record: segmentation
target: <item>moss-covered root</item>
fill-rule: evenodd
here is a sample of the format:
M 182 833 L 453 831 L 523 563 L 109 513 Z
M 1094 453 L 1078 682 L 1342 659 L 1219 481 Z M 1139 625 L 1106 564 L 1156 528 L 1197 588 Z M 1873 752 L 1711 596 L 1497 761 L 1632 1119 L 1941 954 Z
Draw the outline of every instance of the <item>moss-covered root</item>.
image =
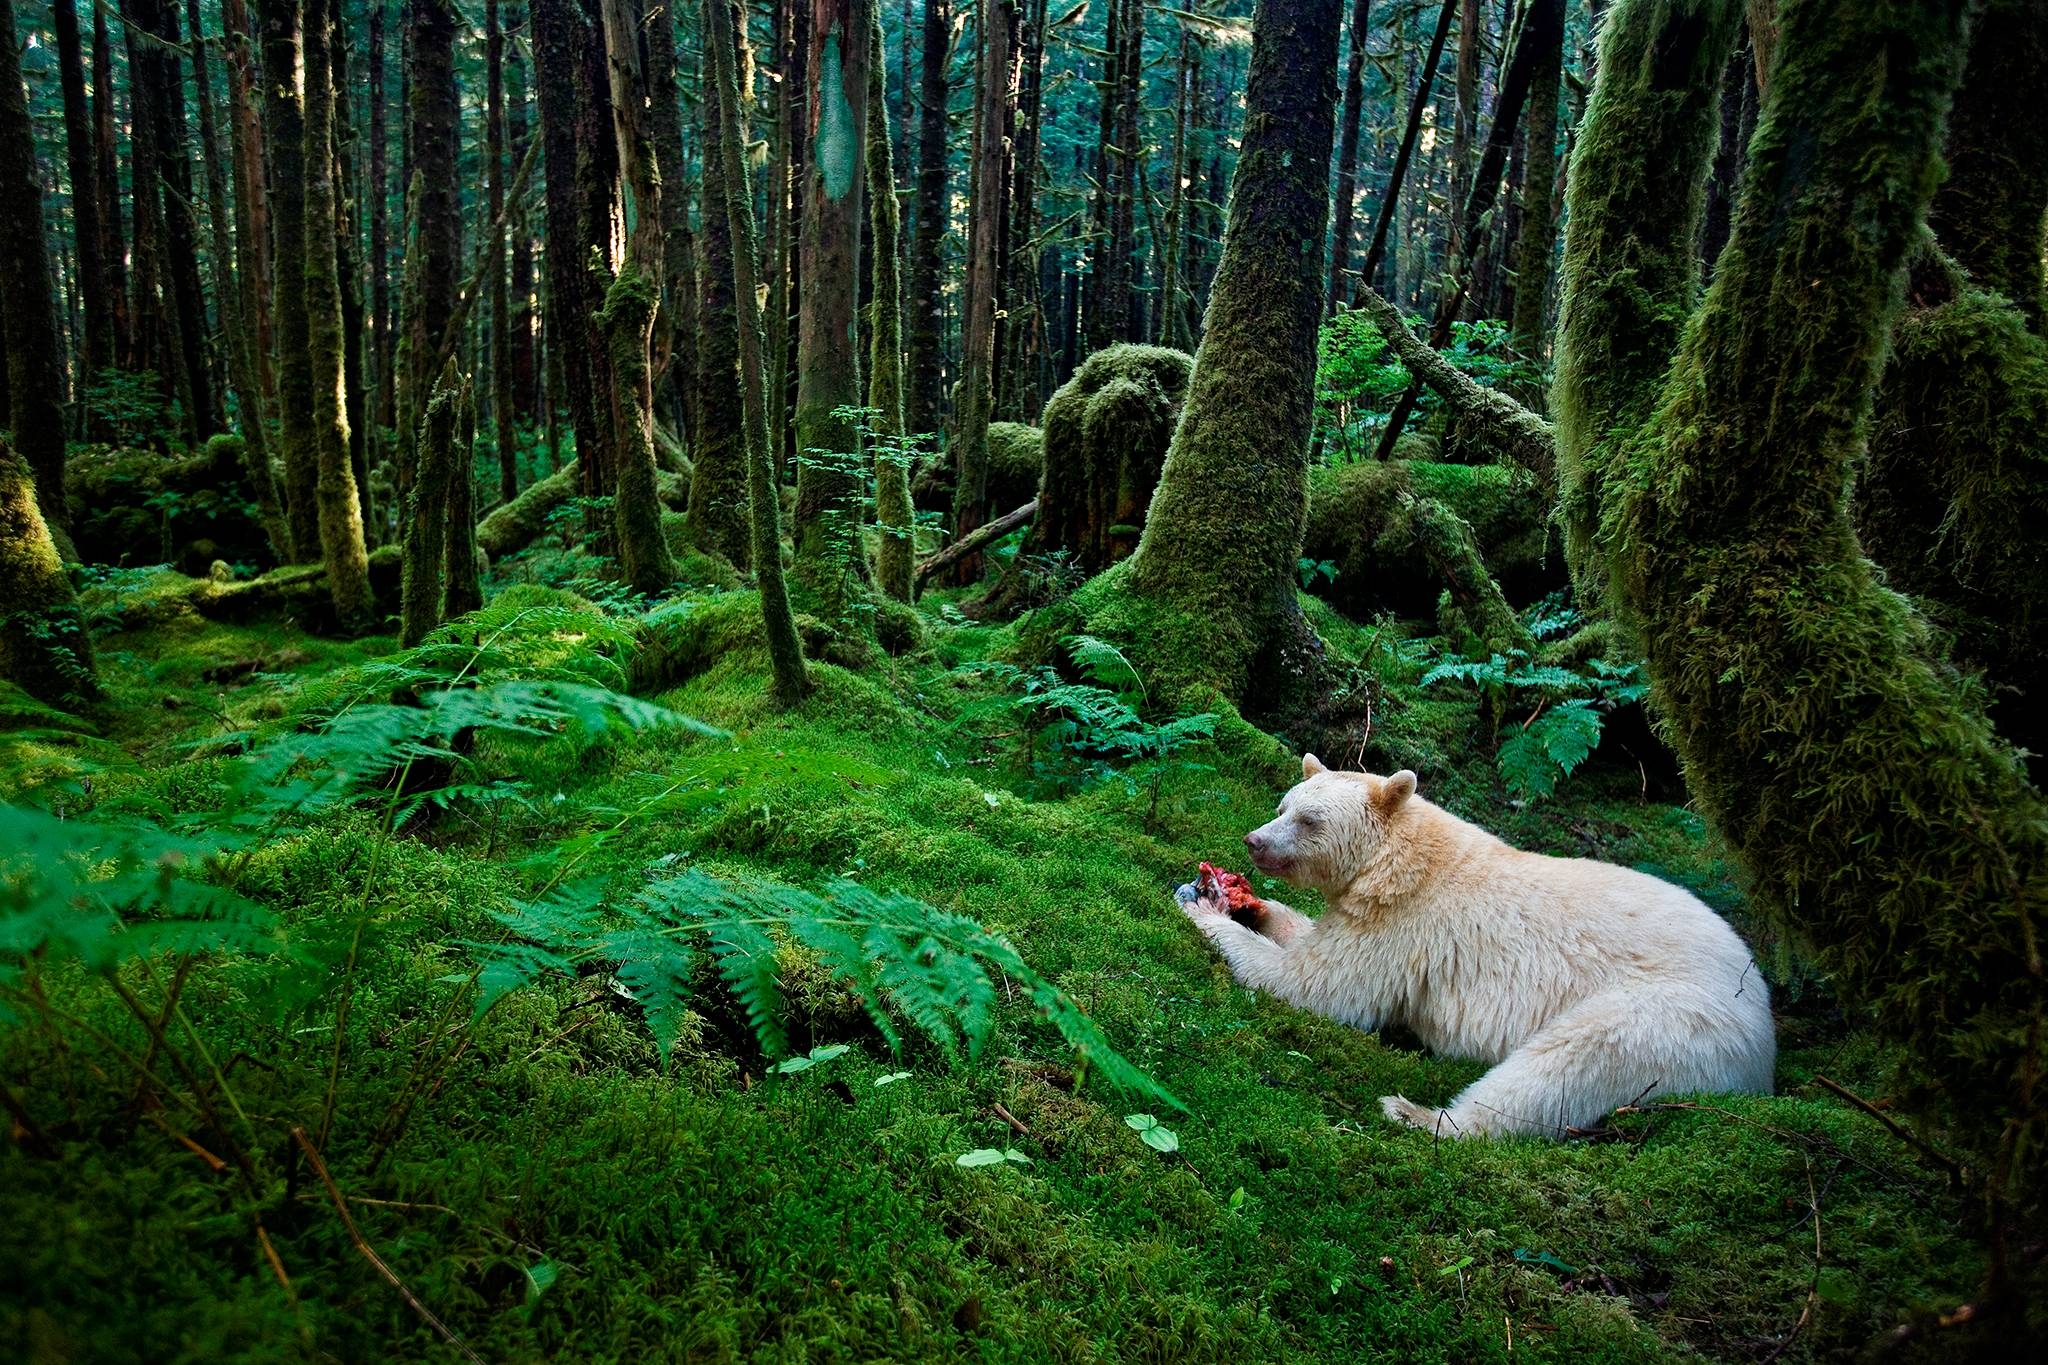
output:
M 1446 623 L 1447 632 L 1455 636 L 1469 633 L 1474 640 L 1461 642 L 1461 647 L 1475 642 L 1491 653 L 1515 650 L 1533 654 L 1535 647 L 1533 637 L 1512 608 L 1489 571 L 1469 524 L 1437 499 L 1407 495 L 1402 498 L 1402 509 L 1412 529 L 1415 544 L 1444 582 L 1450 612 L 1456 619 Z
M 1457 416 L 1476 425 L 1503 455 L 1536 476 L 1547 487 L 1554 486 L 1555 471 L 1554 434 L 1550 423 L 1504 393 L 1478 385 L 1412 332 L 1396 308 L 1369 286 L 1361 286 L 1358 306 L 1364 310 L 1409 371 L 1429 386 Z
M 1868 459 L 1857 479 L 1854 512 L 1859 538 L 1891 585 L 1912 594 L 1949 636 L 1959 662 L 1985 670 L 1998 732 L 2032 753 L 2036 781 L 2048 771 L 2048 555 L 2042 553 L 2039 528 L 2048 524 L 2048 358 L 2048 341 L 2030 330 L 2019 309 L 2001 297 L 1968 285 L 1937 262 L 1928 267 L 1947 276 L 1942 302 L 1908 308 L 1893 331 L 1891 351 L 1877 397 Z
M 1567 185 L 1567 226 L 1551 411 L 1557 423 L 1558 480 L 1567 558 L 1581 603 L 1598 602 L 1606 577 L 1595 539 L 1615 451 L 1612 433 L 1632 429 L 1645 419 L 1697 292 L 1699 230 L 1718 129 L 1718 75 L 1732 50 L 1741 12 L 1740 0 L 1623 0 L 1610 13 L 1600 35 L 1598 74 L 1574 150 Z
M 1939 172 L 1939 133 L 1962 64 L 1966 6 L 1949 0 L 1792 0 L 1784 6 L 1778 61 L 1753 142 L 1734 229 L 1649 425 L 1630 442 L 1604 518 L 1616 598 L 1646 649 L 1657 704 L 1695 800 L 1753 881 L 1755 901 L 1801 937 L 1851 1005 L 1868 1011 L 1901 1045 L 1921 1103 L 1952 1123 L 1950 1141 L 1988 1181 L 1994 1204 L 2023 1217 L 2038 1207 L 2048 1146 L 2048 992 L 2037 920 L 2048 903 L 2048 810 L 1969 696 L 1928 659 L 1926 628 L 1865 560 L 1844 510 L 1908 256 Z
M 1164 680 L 1211 681 L 1230 697 L 1244 699 L 1301 629 L 1294 585 L 1303 523 L 1318 330 L 1342 0 L 1260 0 L 1254 15 L 1245 132 L 1220 263 L 1182 417 L 1127 576 L 1098 578 L 1084 590 L 1095 630 L 1126 640 Z
M 452 361 L 442 383 L 430 400 L 421 423 L 413 488 L 409 493 L 403 536 L 404 559 L 401 592 L 401 644 L 407 648 L 417 645 L 441 622 L 445 588 L 444 567 L 449 488 L 455 472 L 461 400 L 453 381 Z
M 33 477 L 26 463 L 5 440 L 0 440 L 0 681 L 12 683 L 48 704 L 74 710 L 97 702 L 100 694 L 89 637 L 52 537 L 36 502 Z
M 885 438 L 903 436 L 902 301 L 898 260 L 901 219 L 895 191 L 885 87 L 886 54 L 879 9 L 873 10 L 865 160 L 871 233 L 872 315 L 868 400 L 879 434 Z M 876 584 L 883 593 L 901 602 L 911 599 L 914 550 L 914 524 L 907 453 L 877 447 L 873 472 L 875 510 L 880 536 L 876 560 Z
M 2048 221 L 2048 101 L 2042 98 L 2043 83 L 2048 80 L 2048 4 L 2040 0 L 1987 0 L 1974 24 L 1967 67 L 1948 124 L 1946 153 L 1949 175 L 1931 206 L 1930 221 L 1943 246 L 1982 288 L 2004 294 L 2020 307 L 2033 331 L 2042 332 L 2048 305 L 2048 281 L 2044 281 L 2043 240 Z

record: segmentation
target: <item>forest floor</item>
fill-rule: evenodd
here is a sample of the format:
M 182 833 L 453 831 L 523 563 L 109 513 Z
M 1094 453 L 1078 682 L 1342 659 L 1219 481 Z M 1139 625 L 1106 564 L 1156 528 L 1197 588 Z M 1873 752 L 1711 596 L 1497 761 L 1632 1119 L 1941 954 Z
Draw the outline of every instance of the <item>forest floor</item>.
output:
M 36 981 L 50 1013 L 0 1021 L 0 1073 L 55 1144 L 0 1143 L 0 1355 L 29 1362 L 463 1359 L 358 1251 L 331 1195 L 410 1294 L 483 1360 L 1497 1361 L 1814 1360 L 1850 1353 L 1915 1310 L 1967 1299 L 1982 1270 L 1965 1206 L 1903 1143 L 1813 1082 L 1817 1071 L 1866 1096 L 1888 1085 L 1887 1054 L 1772 945 L 1761 950 L 1781 1007 L 1778 1095 L 1644 1106 L 1591 1141 L 1439 1141 L 1381 1118 L 1384 1093 L 1440 1104 L 1483 1068 L 1322 1020 L 1238 988 L 1171 899 L 1201 859 L 1232 866 L 1294 773 L 1290 754 L 1235 719 L 1152 775 L 1084 784 L 1029 758 L 1005 680 L 975 666 L 1009 653 L 1015 632 L 966 624 L 939 599 L 922 606 L 923 646 L 856 671 L 815 663 L 816 695 L 794 713 L 772 711 L 752 596 L 726 591 L 665 609 L 689 639 L 648 699 L 727 731 L 722 739 L 672 727 L 478 742 L 459 791 L 390 835 L 374 801 L 306 811 L 267 828 L 248 855 L 239 889 L 276 916 L 283 955 L 203 960 L 183 988 L 181 1021 L 227 1078 L 257 1193 L 189 1115 L 143 1111 L 115 1050 L 149 1051 L 145 1031 L 91 972 L 53 961 Z M 783 963 L 795 1051 L 840 1041 L 852 1050 L 796 1074 L 777 1073 L 709 974 L 666 1067 L 637 1005 L 601 973 L 509 993 L 471 1029 L 472 942 L 503 938 L 498 912 L 564 877 L 628 886 L 677 866 L 811 887 L 844 876 L 979 919 L 1061 987 L 1187 1111 L 1132 1103 L 1089 1073 L 1019 995 L 1001 1001 L 991 1043 L 959 1063 L 917 1040 L 894 1057 L 855 1002 L 790 950 Z M 320 641 L 282 623 L 220 624 L 176 608 L 177 585 L 158 580 L 98 594 L 111 702 L 100 738 L 37 728 L 0 738 L 0 794 L 91 820 L 121 808 L 173 820 L 217 803 L 234 750 L 385 676 L 395 640 Z M 1596 756 L 1547 801 L 1510 803 L 1494 773 L 1482 710 L 1415 687 L 1430 645 L 1348 625 L 1315 608 L 1334 649 L 1367 661 L 1382 689 L 1374 759 L 1413 761 L 1431 798 L 1525 846 L 1644 867 L 1687 884 L 1753 931 L 1698 819 L 1652 798 L 1635 763 Z M 542 672 L 591 648 L 623 667 L 630 621 L 530 586 L 498 599 L 458 640 L 545 619 L 518 666 Z M 1176 1132 L 1177 1152 L 1155 1151 L 1125 1119 L 1144 1106 Z M 322 1134 L 331 1192 L 299 1158 L 291 1127 Z M 960 1166 L 978 1148 L 1013 1149 L 1029 1161 Z M 413 1080 L 421 1057 L 447 1057 L 431 1086 Z M 161 976 L 130 974 L 137 995 L 160 1000 Z

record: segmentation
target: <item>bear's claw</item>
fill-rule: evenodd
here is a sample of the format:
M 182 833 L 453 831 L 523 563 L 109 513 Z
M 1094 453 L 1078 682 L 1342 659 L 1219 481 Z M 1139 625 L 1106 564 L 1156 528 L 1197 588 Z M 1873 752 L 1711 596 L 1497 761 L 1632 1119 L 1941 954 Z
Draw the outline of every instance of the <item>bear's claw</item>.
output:
M 1452 1135 L 1442 1111 L 1426 1108 L 1402 1096 L 1387 1096 L 1380 1098 L 1383 1110 L 1388 1119 L 1424 1130 Z

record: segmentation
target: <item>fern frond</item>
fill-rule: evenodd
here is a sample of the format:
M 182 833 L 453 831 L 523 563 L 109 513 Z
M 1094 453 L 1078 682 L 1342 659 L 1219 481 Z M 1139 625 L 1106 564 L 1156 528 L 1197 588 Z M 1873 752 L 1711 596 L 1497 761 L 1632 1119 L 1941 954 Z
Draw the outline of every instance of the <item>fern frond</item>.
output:
M 1126 679 L 1137 688 L 1142 701 L 1147 695 L 1142 678 L 1138 670 L 1121 650 L 1111 643 L 1087 634 L 1065 636 L 1061 642 L 1069 649 L 1077 665 L 1095 682 L 1105 686 L 1116 687 L 1120 680 Z

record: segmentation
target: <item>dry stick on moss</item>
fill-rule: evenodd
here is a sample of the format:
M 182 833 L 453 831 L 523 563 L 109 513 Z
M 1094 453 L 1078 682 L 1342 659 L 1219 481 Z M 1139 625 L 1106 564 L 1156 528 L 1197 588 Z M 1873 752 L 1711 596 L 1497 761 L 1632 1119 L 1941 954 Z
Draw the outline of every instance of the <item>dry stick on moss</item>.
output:
M 741 385 L 744 410 L 753 557 L 773 675 L 773 693 L 779 705 L 793 706 L 809 692 L 810 685 L 782 570 L 779 495 L 772 475 L 774 454 L 769 447 L 754 221 L 739 114 L 736 23 L 729 0 L 704 0 L 705 29 L 709 35 L 720 114 L 720 158 L 726 185 L 735 191 L 727 194 L 741 360 Z
M 1955 1160 L 1881 1110 L 1876 1106 L 1825 1075 L 1816 1073 L 1813 1081 L 1877 1121 L 1896 1137 L 1916 1150 L 1925 1158 L 1948 1173 L 1952 1179 L 1960 1180 L 1965 1175 L 1962 1166 Z
M 1823 1259 L 1821 1218 L 1819 1196 L 1814 1184 L 1810 1157 L 1805 1157 L 1807 1183 L 1809 1187 L 1809 1208 L 1814 1227 L 1814 1249 L 1813 1270 L 1808 1291 L 1798 1318 L 1783 1340 L 1761 1361 L 1759 1365 L 1771 1365 L 1785 1353 L 1811 1318 L 1818 1296 L 1818 1287 Z
M 1035 499 L 991 522 L 984 524 L 936 554 L 918 564 L 914 584 L 920 590 L 931 577 L 1029 522 L 1038 511 L 1039 501 Z
M 1415 379 L 1430 386 L 1457 415 L 1480 423 L 1501 453 L 1537 477 L 1547 489 L 1555 483 L 1554 433 L 1548 422 L 1505 393 L 1478 385 L 1409 329 L 1396 307 L 1369 286 L 1360 286 L 1358 303 Z
M 326 1188 L 355 1248 L 390 1285 L 397 1290 L 414 1312 L 445 1341 L 476 1365 L 483 1365 L 482 1358 L 420 1301 L 364 1238 L 347 1207 L 347 1203 L 321 1157 L 301 1126 L 295 1125 L 289 1130 Z

